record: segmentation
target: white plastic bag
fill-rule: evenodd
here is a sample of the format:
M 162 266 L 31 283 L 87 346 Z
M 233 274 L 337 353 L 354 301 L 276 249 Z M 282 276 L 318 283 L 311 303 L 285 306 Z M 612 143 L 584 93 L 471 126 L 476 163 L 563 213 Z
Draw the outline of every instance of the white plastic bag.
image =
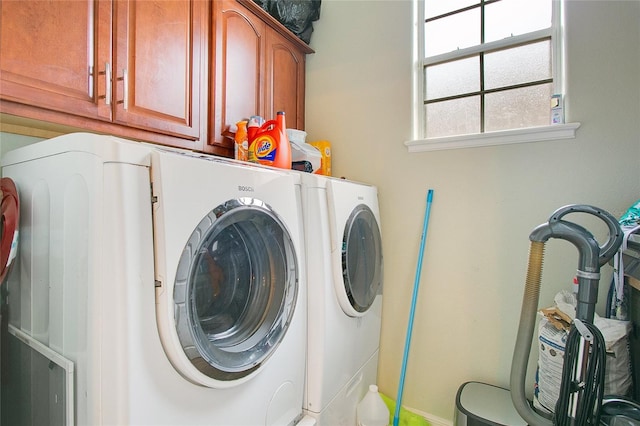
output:
M 560 389 L 566 342 L 570 328 L 560 329 L 554 325 L 559 323 L 544 316 L 541 310 L 538 331 L 539 354 L 533 403 L 535 408 L 547 413 L 553 413 Z M 604 395 L 628 396 L 632 389 L 631 361 L 629 347 L 629 334 L 631 330 L 631 322 L 602 318 L 596 315 L 594 323 L 604 337 L 607 354 L 606 361 Z M 575 295 L 562 290 L 554 299 L 556 303 L 555 308 L 565 313 L 568 318 L 575 318 Z

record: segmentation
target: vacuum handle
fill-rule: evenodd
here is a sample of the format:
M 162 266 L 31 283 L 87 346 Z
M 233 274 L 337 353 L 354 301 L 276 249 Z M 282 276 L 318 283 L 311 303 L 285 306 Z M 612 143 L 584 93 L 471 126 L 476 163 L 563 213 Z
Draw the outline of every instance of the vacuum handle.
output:
M 618 250 L 622 243 L 624 236 L 619 224 L 618 220 L 605 210 L 589 205 L 584 205 L 575 204 L 562 207 L 554 212 L 550 218 L 549 223 L 560 221 L 565 216 L 570 213 L 585 213 L 590 214 L 602 220 L 607 225 L 609 232 L 609 237 L 607 242 L 600 246 L 599 259 L 600 267 L 608 262 Z

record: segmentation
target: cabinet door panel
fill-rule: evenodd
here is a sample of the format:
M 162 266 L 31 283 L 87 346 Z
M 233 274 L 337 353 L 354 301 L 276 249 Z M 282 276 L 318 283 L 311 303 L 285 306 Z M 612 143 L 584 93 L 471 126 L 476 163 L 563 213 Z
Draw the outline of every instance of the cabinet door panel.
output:
M 264 40 L 263 41 L 264 23 L 239 6 L 235 1 L 214 1 L 215 72 L 213 76 L 212 85 L 215 89 L 215 111 L 212 115 L 212 128 L 214 129 L 208 143 L 223 148 L 231 148 L 231 141 L 222 137 L 237 121 L 255 114 L 263 115 L 263 95 L 264 79 L 261 72 L 263 60 Z
M 73 1 L 57 1 L 1 1 L 0 6 L 0 81 L 2 87 L 2 98 L 29 105 L 35 105 L 49 109 L 90 117 L 98 116 L 94 74 L 96 61 L 95 54 L 95 30 L 98 26 L 96 10 L 99 2 L 93 0 Z
M 301 53 L 286 40 L 272 30 L 268 34 L 267 52 L 268 52 L 266 64 L 267 68 L 267 75 L 269 80 L 268 91 L 270 97 L 267 101 L 266 109 L 268 116 L 275 117 L 276 111 L 285 111 L 287 127 L 291 128 L 304 129 L 304 94 L 305 56 Z
M 201 39 L 205 17 L 202 9 L 206 3 L 198 0 L 188 1 L 147 0 L 143 1 L 116 1 L 116 29 L 113 89 L 116 103 L 114 121 L 128 125 L 196 139 L 200 133 L 199 117 L 200 93 L 200 65 L 202 44 Z

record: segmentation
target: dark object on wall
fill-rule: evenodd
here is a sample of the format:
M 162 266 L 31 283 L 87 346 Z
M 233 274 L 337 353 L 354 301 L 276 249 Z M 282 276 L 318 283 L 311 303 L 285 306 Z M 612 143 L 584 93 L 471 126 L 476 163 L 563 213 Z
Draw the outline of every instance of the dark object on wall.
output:
M 321 0 L 253 0 L 266 11 L 307 44 L 309 44 L 313 28 L 313 21 L 320 19 L 320 12 Z

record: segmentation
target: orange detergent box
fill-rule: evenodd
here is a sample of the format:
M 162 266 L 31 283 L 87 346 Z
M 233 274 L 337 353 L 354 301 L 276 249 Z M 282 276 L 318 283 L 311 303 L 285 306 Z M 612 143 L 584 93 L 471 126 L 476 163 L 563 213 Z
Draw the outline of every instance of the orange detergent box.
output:
M 308 142 L 308 143 L 316 148 L 320 151 L 321 155 L 321 161 L 320 174 L 328 176 L 331 176 L 331 142 L 324 140 L 320 140 L 322 141 Z

